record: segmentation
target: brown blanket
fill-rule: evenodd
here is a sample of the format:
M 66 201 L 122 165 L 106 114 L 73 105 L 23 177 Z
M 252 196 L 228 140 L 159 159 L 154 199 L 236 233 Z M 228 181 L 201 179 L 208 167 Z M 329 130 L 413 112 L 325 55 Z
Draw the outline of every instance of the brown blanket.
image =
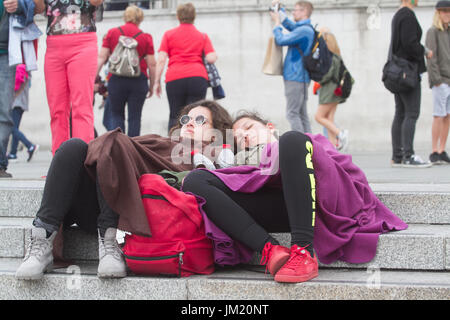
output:
M 192 164 L 176 164 L 172 162 L 171 152 L 179 143 L 158 135 L 148 135 L 131 138 L 121 132 L 119 128 L 105 134 L 90 142 L 85 165 L 90 175 L 94 179 L 98 176 L 100 187 L 106 201 L 113 210 L 120 215 L 118 228 L 141 236 L 152 236 L 140 195 L 138 180 L 143 173 L 157 173 L 165 169 L 177 172 L 192 170 Z

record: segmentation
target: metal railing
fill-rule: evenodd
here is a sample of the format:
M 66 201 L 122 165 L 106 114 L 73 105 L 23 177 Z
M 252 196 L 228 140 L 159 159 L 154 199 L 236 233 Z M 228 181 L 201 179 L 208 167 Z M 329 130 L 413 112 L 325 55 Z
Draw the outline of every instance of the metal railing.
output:
M 123 10 L 130 4 L 134 4 L 144 9 L 175 9 L 179 3 L 192 2 L 196 8 L 227 8 L 246 7 L 250 6 L 255 7 L 269 7 L 271 0 L 105 0 L 105 11 Z M 399 6 L 399 0 L 310 0 L 314 6 L 319 7 L 351 6 L 353 7 L 357 6 L 366 7 L 375 5 L 380 6 Z M 298 0 L 281 0 L 282 4 L 289 8 L 292 8 Z M 427 6 L 434 5 L 436 1 L 434 0 L 421 0 L 421 6 Z

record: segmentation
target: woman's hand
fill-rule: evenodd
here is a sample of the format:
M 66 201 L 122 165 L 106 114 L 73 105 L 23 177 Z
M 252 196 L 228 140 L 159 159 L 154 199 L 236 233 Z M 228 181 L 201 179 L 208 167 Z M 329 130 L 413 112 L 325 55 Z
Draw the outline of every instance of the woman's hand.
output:
M 16 12 L 18 8 L 18 0 L 5 0 L 4 3 L 3 2 L 6 12 L 7 12 L 11 14 Z
M 155 83 L 153 87 L 153 93 L 159 98 L 161 98 L 162 92 L 161 85 L 160 81 L 159 81 L 155 82 Z
M 98 6 L 102 4 L 103 2 L 103 0 L 89 0 L 90 4 L 94 6 Z
M 152 87 L 150 84 L 149 89 L 146 99 L 147 97 L 147 99 L 152 97 L 153 95 L 153 89 L 154 91 L 153 86 Z
M 36 14 L 40 14 L 44 12 L 45 10 L 45 4 L 44 0 L 33 0 L 33 1 L 35 4 L 35 8 L 34 13 Z

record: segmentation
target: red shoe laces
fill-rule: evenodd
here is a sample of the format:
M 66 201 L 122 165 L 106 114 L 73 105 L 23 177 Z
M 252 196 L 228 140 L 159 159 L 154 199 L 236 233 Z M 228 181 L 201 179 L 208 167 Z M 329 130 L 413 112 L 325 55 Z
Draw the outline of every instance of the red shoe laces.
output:
M 291 255 L 289 259 L 284 266 L 284 268 L 293 269 L 295 269 L 302 265 L 306 264 L 305 259 L 309 258 L 308 257 L 307 250 L 305 249 L 309 246 L 301 247 L 298 246 L 295 250 L 291 251 Z
M 266 265 L 268 262 L 271 250 L 273 246 L 270 242 L 266 243 L 263 249 L 262 253 L 262 257 L 260 263 L 262 265 Z

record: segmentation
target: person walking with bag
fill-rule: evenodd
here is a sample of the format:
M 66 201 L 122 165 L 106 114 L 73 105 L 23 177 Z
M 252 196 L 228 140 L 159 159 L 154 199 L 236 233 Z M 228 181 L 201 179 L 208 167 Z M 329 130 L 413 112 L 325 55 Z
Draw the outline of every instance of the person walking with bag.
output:
M 94 138 L 94 123 L 93 106 L 94 84 L 97 67 L 97 40 L 95 23 L 97 11 L 102 4 L 103 0 L 76 1 L 78 0 L 58 1 L 46 0 L 48 21 L 47 28 L 47 47 L 44 65 L 47 98 L 50 110 L 52 139 L 52 153 L 54 154 L 62 143 L 72 137 L 80 138 L 87 143 Z M 70 116 L 72 121 L 70 126 Z
M 8 156 L 9 162 L 18 161 L 17 152 L 19 142 L 23 143 L 27 149 L 28 155 L 27 162 L 31 161 L 33 156 L 39 149 L 39 144 L 34 144 L 30 141 L 27 138 L 19 129 L 23 113 L 29 110 L 29 90 L 31 86 L 31 72 L 27 74 L 26 68 L 24 64 L 21 64 L 16 67 L 16 74 L 15 97 L 12 107 L 12 116 L 14 123 L 14 127 L 12 133 L 12 137 L 10 149 Z
M 420 75 L 426 71 L 424 55 L 431 59 L 433 52 L 426 49 L 420 42 L 422 35 L 422 30 L 415 14 L 413 10 L 418 6 L 419 0 L 402 0 L 400 8 L 393 17 L 392 24 L 391 46 L 392 54 L 412 62 L 417 65 L 418 74 L 417 75 L 418 80 L 416 86 L 410 90 L 403 92 L 395 93 L 395 114 L 391 128 L 392 146 L 393 151 L 391 163 L 393 167 L 411 167 L 415 168 L 430 167 L 431 164 L 422 160 L 419 156 L 415 155 L 414 148 L 414 140 L 416 123 L 420 113 L 421 95 L 421 88 Z
M 111 128 L 120 127 L 125 133 L 125 106 L 128 105 L 128 136 L 132 137 L 140 135 L 142 111 L 146 98 L 150 98 L 153 94 L 153 88 L 152 83 L 155 78 L 155 73 L 156 61 L 154 55 L 154 49 L 153 40 L 151 35 L 142 31 L 139 27 L 144 18 L 143 10 L 136 6 L 132 5 L 127 7 L 123 17 L 126 24 L 116 28 L 110 29 L 104 38 L 98 61 L 97 76 L 106 61 L 110 60 L 109 70 L 112 74 L 108 82 L 108 96 L 110 123 Z M 115 70 L 115 66 L 120 67 L 121 59 L 127 59 L 127 57 L 121 57 L 121 54 L 129 55 L 128 51 L 116 52 L 120 41 L 127 41 L 134 42 L 133 39 L 137 42 L 136 52 L 137 51 L 136 71 L 135 75 L 130 75 L 123 70 L 119 69 Z
M 330 69 L 320 82 L 319 97 L 319 105 L 314 119 L 323 126 L 324 126 L 327 131 L 327 136 L 331 143 L 339 150 L 346 151 L 348 140 L 348 130 L 338 128 L 335 124 L 334 119 L 338 103 L 339 104 L 344 103 L 346 99 L 336 94 L 336 90 L 339 85 L 339 72 L 342 61 L 340 50 L 335 37 L 327 28 L 323 28 L 320 30 L 323 35 L 328 48 L 333 54 L 332 63 Z
M 303 55 L 309 55 L 314 37 L 314 30 L 311 24 L 310 18 L 313 10 L 313 5 L 307 1 L 298 1 L 295 5 L 293 12 L 294 21 L 287 18 L 283 8 L 270 12 L 272 19 L 275 23 L 275 27 L 273 30 L 275 41 L 278 46 L 288 46 L 288 49 L 283 68 L 283 74 L 285 89 L 285 94 L 287 102 L 286 117 L 290 124 L 292 130 L 302 132 L 311 132 L 310 120 L 307 111 L 308 90 L 310 81 L 310 77 L 303 64 Z M 279 8 L 279 0 L 272 1 L 272 6 L 277 9 Z M 283 30 L 282 26 L 288 30 L 289 34 L 283 34 Z
M 217 55 L 207 34 L 199 31 L 194 25 L 196 15 L 195 6 L 191 3 L 181 4 L 177 7 L 177 15 L 180 25 L 177 27 L 165 32 L 162 39 L 159 51 L 156 70 L 156 78 L 154 86 L 154 93 L 160 98 L 162 93 L 161 82 L 162 74 L 167 61 L 169 61 L 165 79 L 166 85 L 166 91 L 168 99 L 170 111 L 168 126 L 168 132 L 176 123 L 180 110 L 186 105 L 205 98 L 209 84 L 207 71 L 205 67 L 203 57 L 205 57 L 206 62 L 213 64 L 217 59 Z
M 429 84 L 432 91 L 434 106 L 433 111 L 432 134 L 432 152 L 429 157 L 432 164 L 450 164 L 450 159 L 445 149 L 446 144 L 449 132 L 450 116 L 450 15 L 450 1 L 438 1 L 433 21 L 433 25 L 428 31 L 426 37 L 426 45 L 434 53 L 432 58 L 427 60 L 427 64 Z

